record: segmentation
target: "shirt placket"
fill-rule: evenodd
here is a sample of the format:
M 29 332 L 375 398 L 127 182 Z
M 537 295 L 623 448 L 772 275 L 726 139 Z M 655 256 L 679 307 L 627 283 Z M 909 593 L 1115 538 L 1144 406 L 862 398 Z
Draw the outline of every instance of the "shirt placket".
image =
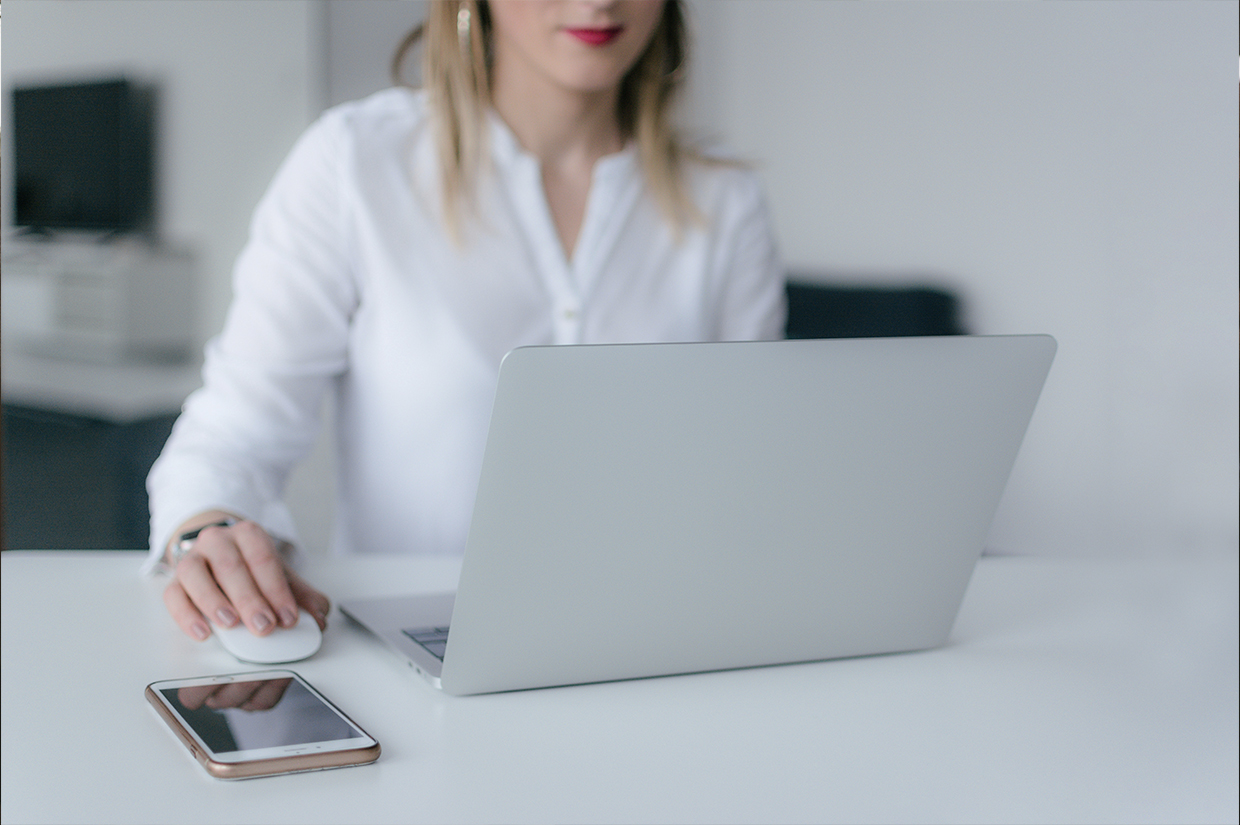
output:
M 536 266 L 549 295 L 554 344 L 576 344 L 582 341 L 582 299 L 580 289 L 558 238 L 542 186 L 541 173 L 537 161 L 531 157 L 526 156 L 517 158 L 515 197 L 518 206 L 517 217 L 530 240 Z

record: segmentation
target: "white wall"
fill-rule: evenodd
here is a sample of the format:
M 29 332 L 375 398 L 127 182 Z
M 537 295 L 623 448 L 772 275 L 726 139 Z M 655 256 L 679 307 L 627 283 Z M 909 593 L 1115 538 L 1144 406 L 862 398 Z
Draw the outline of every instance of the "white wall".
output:
M 878 281 L 925 274 L 963 290 L 974 331 L 989 333 L 1052 332 L 1060 342 L 1058 358 L 991 538 L 999 551 L 1072 553 L 1237 552 L 1237 3 L 853 3 L 704 1 L 695 3 L 700 45 L 694 83 L 699 124 L 760 164 L 787 259 L 792 268 Z
M 326 105 L 333 105 L 362 97 L 391 85 L 389 68 L 392 57 L 403 38 L 424 16 L 426 0 L 328 0 L 324 3 L 325 41 L 323 70 Z M 413 83 L 420 74 L 418 57 L 412 54 L 404 67 L 404 77 Z

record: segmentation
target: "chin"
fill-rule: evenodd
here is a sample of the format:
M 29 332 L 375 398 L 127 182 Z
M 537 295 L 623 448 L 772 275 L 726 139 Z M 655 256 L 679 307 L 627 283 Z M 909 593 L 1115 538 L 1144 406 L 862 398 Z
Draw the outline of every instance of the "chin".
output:
M 560 83 L 564 88 L 577 92 L 587 94 L 597 94 L 612 91 L 618 88 L 624 77 L 625 71 L 624 67 L 609 66 L 605 67 L 597 67 L 581 68 L 575 71 L 565 72 L 560 76 Z

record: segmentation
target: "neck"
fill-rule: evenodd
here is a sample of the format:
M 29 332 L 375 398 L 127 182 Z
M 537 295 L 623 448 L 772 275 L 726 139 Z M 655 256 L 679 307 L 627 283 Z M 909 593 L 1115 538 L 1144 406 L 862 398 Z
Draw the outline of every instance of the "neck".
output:
M 616 116 L 618 89 L 596 92 L 572 92 L 528 78 L 496 71 L 492 94 L 493 107 L 511 130 L 523 148 L 538 158 L 545 169 L 584 164 L 591 167 L 597 159 L 623 149 L 624 141 Z

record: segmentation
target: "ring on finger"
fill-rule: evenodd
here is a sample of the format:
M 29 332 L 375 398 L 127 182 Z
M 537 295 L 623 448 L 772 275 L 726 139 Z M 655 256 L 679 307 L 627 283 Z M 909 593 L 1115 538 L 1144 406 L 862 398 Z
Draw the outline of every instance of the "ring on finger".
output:
M 203 525 L 191 531 L 181 534 L 171 550 L 171 564 L 174 568 L 183 557 L 192 550 L 201 532 L 212 527 L 229 527 L 237 523 L 236 519 L 229 518 Z

